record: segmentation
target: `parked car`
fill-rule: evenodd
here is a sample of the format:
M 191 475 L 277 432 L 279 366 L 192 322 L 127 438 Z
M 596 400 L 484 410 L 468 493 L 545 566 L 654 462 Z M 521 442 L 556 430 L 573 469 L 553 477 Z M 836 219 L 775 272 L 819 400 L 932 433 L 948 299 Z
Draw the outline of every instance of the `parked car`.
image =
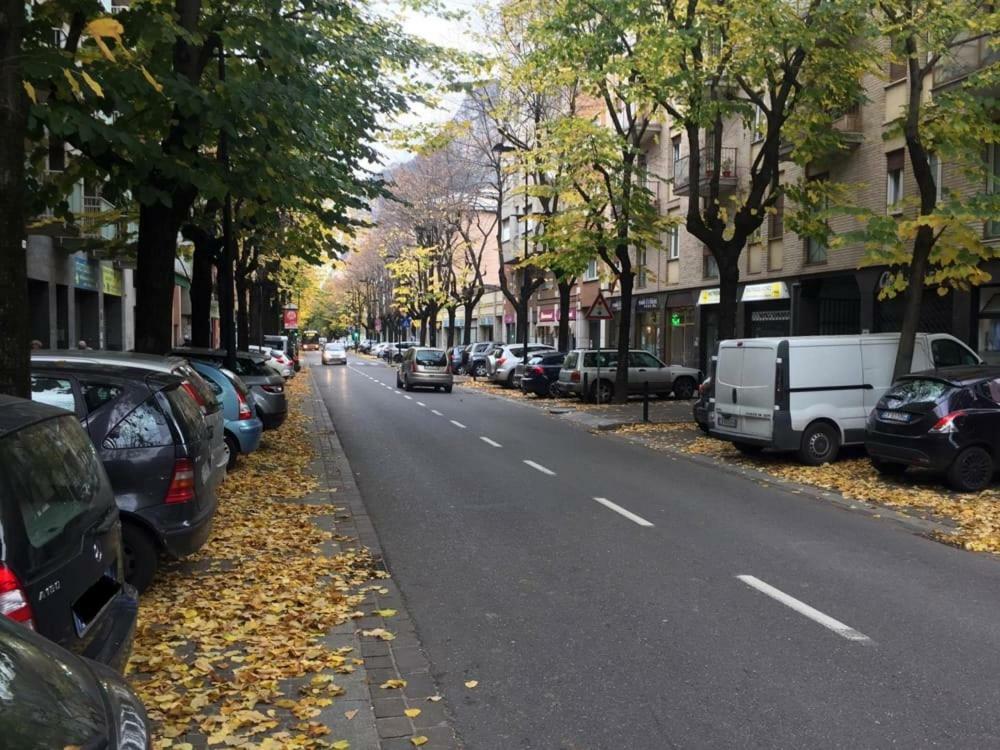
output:
M 466 346 L 453 346 L 448 351 L 449 362 L 453 373 L 458 374 L 464 374 L 463 356 Z
M 216 396 L 223 404 L 225 439 L 227 451 L 227 471 L 235 470 L 240 454 L 248 454 L 256 450 L 259 446 L 263 430 L 263 423 L 256 415 L 252 405 L 253 398 L 248 388 L 232 371 L 212 363 L 194 360 L 193 366 L 211 386 Z
M 268 355 L 257 352 L 245 352 L 239 351 L 236 355 L 233 371 L 250 390 L 253 399 L 255 412 L 262 423 L 265 431 L 278 427 L 287 419 L 288 408 L 284 385 L 284 378 L 267 365 Z M 185 357 L 189 360 L 198 360 L 221 366 L 226 358 L 226 351 L 213 349 L 184 348 L 171 351 L 172 355 Z
M 161 551 L 176 559 L 197 552 L 208 538 L 216 509 L 218 474 L 212 470 L 208 427 L 192 396 L 178 377 L 164 373 L 89 363 L 41 363 L 32 361 L 32 393 L 34 400 L 69 407 L 86 428 L 108 475 L 121 516 L 125 579 L 141 592 L 147 588 L 156 571 Z
M 409 392 L 415 387 L 431 387 L 436 390 L 441 389 L 448 393 L 452 393 L 453 383 L 453 377 L 447 354 L 443 349 L 419 347 L 410 347 L 405 352 L 397 374 L 396 382 L 397 388 L 404 388 Z
M 601 350 L 579 349 L 568 353 L 559 375 L 558 387 L 561 392 L 579 396 L 587 402 L 599 399 L 601 403 L 608 403 L 613 399 L 618 355 L 615 350 Z M 679 365 L 668 365 L 644 350 L 629 350 L 628 385 L 629 394 L 642 394 L 648 384 L 650 394 L 665 397 L 672 395 L 678 399 L 690 399 L 703 375 L 696 369 Z
M 75 653 L 122 670 L 131 650 L 137 615 L 136 591 L 125 582 L 122 526 L 111 483 L 93 444 L 74 414 L 48 405 L 7 396 L 0 397 L 0 525 L 0 613 Z M 0 660 L 1 685 L 11 676 Z M 12 731 L 11 722 L 3 722 L 7 732 Z M 0 715 L 7 715 L 1 698 Z M 8 747 L 9 734 L 0 743 Z
M 466 373 L 470 374 L 477 378 L 482 377 L 487 377 L 490 369 L 489 354 L 494 348 L 498 346 L 497 342 L 487 341 L 485 342 L 478 342 L 471 344 L 463 354 L 463 363 Z
M 77 656 L 56 644 L 4 618 L 0 619 L 0 672 L 3 676 L 0 698 L 4 747 L 20 750 L 44 750 L 76 748 L 100 748 L 104 750 L 144 750 L 150 746 L 151 730 L 143 705 L 122 676 L 106 666 Z
M 324 345 L 321 356 L 322 365 L 342 364 L 347 365 L 347 354 L 343 344 L 334 342 Z
M 491 354 L 491 363 L 489 376 L 490 380 L 509 388 L 514 387 L 515 368 L 519 361 L 523 361 L 524 348 L 523 344 L 504 344 L 494 348 Z M 544 344 L 529 342 L 527 346 L 528 355 L 539 352 L 555 351 L 554 347 Z
M 720 342 L 715 370 L 713 435 L 729 441 L 746 453 L 768 448 L 797 452 L 802 463 L 817 465 L 835 460 L 842 445 L 864 443 L 868 415 L 891 385 L 900 334 L 840 335 L 729 340 Z M 921 371 L 939 367 L 980 364 L 980 357 L 951 335 L 919 333 L 916 339 L 911 371 Z
M 418 342 L 407 341 L 403 342 L 397 342 L 388 344 L 382 351 L 381 357 L 391 363 L 397 363 L 401 362 L 406 351 L 411 348 L 420 346 Z
M 981 491 L 992 482 L 1000 457 L 1000 367 L 971 366 L 939 369 L 905 376 L 897 381 L 880 399 L 868 419 L 865 446 L 877 471 L 887 475 L 900 475 L 909 467 L 927 468 L 946 475 L 948 482 L 954 489 L 965 492 Z
M 518 363 L 515 369 L 515 380 L 523 392 L 542 397 L 558 395 L 558 383 L 559 373 L 565 359 L 565 353 L 557 352 L 550 353 L 546 352 L 534 354 L 530 357 L 526 368 L 522 361 Z
M 279 375 L 285 380 L 289 380 L 294 376 L 295 372 L 290 361 L 284 353 L 279 350 L 273 349 L 266 346 L 262 348 L 256 345 L 249 345 L 248 349 L 250 353 L 257 354 L 265 358 L 264 365 L 269 368 L 272 372 Z
M 263 335 L 263 344 L 272 348 L 276 349 L 286 357 L 294 372 L 298 372 L 301 368 L 299 361 L 298 350 L 294 339 L 286 335 Z
M 694 420 L 698 426 L 704 433 L 709 434 L 711 424 L 713 407 L 712 400 L 712 393 L 713 379 L 710 375 L 698 386 L 698 397 L 695 401 L 693 407 L 693 414 Z
M 91 350 L 39 350 L 31 353 L 32 366 L 36 363 L 90 363 L 101 366 L 122 366 L 175 375 L 181 378 L 181 385 L 195 401 L 206 422 L 211 455 L 212 476 L 208 483 L 214 487 L 220 483 L 225 475 L 227 457 L 224 439 L 224 420 L 221 403 L 216 398 L 213 391 L 186 359 L 178 357 L 150 355 L 128 352 L 97 351 Z

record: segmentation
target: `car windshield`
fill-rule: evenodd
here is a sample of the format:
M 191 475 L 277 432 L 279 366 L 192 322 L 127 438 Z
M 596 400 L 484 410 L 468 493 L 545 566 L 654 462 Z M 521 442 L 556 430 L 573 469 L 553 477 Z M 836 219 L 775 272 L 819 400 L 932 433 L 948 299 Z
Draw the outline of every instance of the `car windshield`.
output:
M 344 345 L 339 343 L 328 343 L 325 347 L 326 351 L 340 351 L 344 350 Z
M 100 488 L 102 470 L 95 448 L 75 417 L 66 416 L 38 423 L 0 438 L 0 464 L 5 470 L 0 473 L 0 503 L 9 507 L 19 506 L 26 534 L 33 547 L 40 548 L 56 537 L 76 519 L 99 507 L 102 499 Z M 105 499 L 112 497 L 107 493 Z
M 884 400 L 892 408 L 919 403 L 937 402 L 953 387 L 941 380 L 913 378 L 901 381 L 895 384 L 886 395 Z
M 416 352 L 415 357 L 417 363 L 421 365 L 430 366 L 447 366 L 447 358 L 445 352 L 440 350 L 423 350 Z

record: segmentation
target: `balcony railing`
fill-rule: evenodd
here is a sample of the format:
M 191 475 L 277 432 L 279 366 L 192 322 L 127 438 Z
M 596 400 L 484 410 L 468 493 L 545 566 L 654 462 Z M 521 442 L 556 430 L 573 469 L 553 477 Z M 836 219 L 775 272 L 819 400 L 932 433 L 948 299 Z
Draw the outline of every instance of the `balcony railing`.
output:
M 995 44 L 991 44 L 992 35 L 987 34 L 958 42 L 952 46 L 949 52 L 943 56 L 935 67 L 933 74 L 933 86 L 940 86 L 966 77 L 979 70 L 1000 60 L 1000 49 Z
M 720 152 L 719 167 L 719 186 L 724 189 L 733 188 L 737 186 L 737 160 L 738 152 L 736 148 L 728 147 L 723 147 Z M 674 164 L 674 192 L 678 195 L 685 195 L 689 193 L 690 183 L 690 156 L 685 156 L 676 160 Z M 699 187 L 704 187 L 715 177 L 716 163 L 713 149 L 702 149 L 700 153 L 699 173 L 697 177 L 699 181 Z
M 114 205 L 101 196 L 84 195 L 82 199 L 82 212 L 79 218 L 79 223 L 81 230 L 81 237 L 92 239 L 101 239 L 109 241 L 115 239 L 117 232 L 116 224 L 100 217 L 115 209 Z

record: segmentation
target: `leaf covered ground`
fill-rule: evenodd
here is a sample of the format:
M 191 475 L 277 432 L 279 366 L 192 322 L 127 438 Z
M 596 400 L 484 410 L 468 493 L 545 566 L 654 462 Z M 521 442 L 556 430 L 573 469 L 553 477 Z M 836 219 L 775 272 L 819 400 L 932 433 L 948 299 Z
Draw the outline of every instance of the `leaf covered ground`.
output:
M 1000 490 L 994 487 L 980 493 L 964 494 L 952 492 L 943 485 L 940 478 L 925 472 L 908 471 L 902 478 L 883 478 L 874 469 L 863 451 L 848 453 L 833 464 L 817 467 L 804 466 L 788 455 L 765 453 L 752 457 L 744 456 L 729 443 L 703 436 L 690 425 L 635 425 L 621 428 L 617 434 L 633 436 L 653 448 L 681 451 L 764 472 L 779 479 L 836 492 L 846 499 L 873 503 L 931 520 L 944 521 L 955 528 L 950 533 L 940 532 L 935 534 L 940 540 L 972 551 L 1000 553 Z
M 379 575 L 366 551 L 358 549 L 325 556 L 318 547 L 334 535 L 319 528 L 312 519 L 338 511 L 333 505 L 293 502 L 321 489 L 308 469 L 314 453 L 308 435 L 309 423 L 298 406 L 308 391 L 305 372 L 289 384 L 290 414 L 284 426 L 267 433 L 259 451 L 241 458 L 240 466 L 222 484 L 212 535 L 200 553 L 162 572 L 141 600 L 139 622 L 128 675 L 155 725 L 155 748 L 227 747 L 256 748 L 348 748 L 315 718 L 344 691 L 336 683 L 336 674 L 353 671 L 361 654 L 330 650 L 318 642 L 332 627 L 360 614 L 366 584 Z M 287 695 L 282 681 L 305 677 L 304 686 Z

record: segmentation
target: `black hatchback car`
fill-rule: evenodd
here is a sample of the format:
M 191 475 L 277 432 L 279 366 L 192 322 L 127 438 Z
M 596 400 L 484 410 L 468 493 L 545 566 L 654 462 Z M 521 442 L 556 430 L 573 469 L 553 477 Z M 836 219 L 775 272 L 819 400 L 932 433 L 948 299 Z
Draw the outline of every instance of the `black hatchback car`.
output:
M 522 363 L 516 364 L 514 380 L 519 380 L 522 392 L 535 394 L 540 397 L 552 396 L 557 395 L 557 384 L 561 368 L 566 357 L 565 353 L 555 352 L 544 352 L 530 357 L 526 365 Z
M 79 658 L 53 643 L 4 618 L 0 618 L 0 673 L 3 677 L 0 693 L 0 725 L 3 731 L 3 746 L 20 750 L 50 750 L 54 748 L 100 748 L 106 750 L 146 750 L 151 734 L 144 708 L 123 677 L 105 666 Z
M 902 474 L 908 466 L 921 467 L 945 473 L 949 483 L 956 490 L 969 492 L 982 490 L 992 482 L 1000 455 L 1000 367 L 965 366 L 945 368 L 908 375 L 898 380 L 880 400 L 868 418 L 866 448 L 876 469 L 882 474 Z
M 94 447 L 74 416 L 58 408 L 0 395 L 0 607 L 1 614 L 32 629 L 76 653 L 122 670 L 131 650 L 137 613 L 135 590 L 124 582 L 121 527 L 110 483 Z
M 216 482 L 206 424 L 194 399 L 175 375 L 134 368 L 82 363 L 72 364 L 40 363 L 32 363 L 32 398 L 73 410 L 89 434 L 108 473 L 121 516 L 126 580 L 141 592 L 147 588 L 155 573 L 161 551 L 174 559 L 196 552 L 208 538 L 217 503 Z

